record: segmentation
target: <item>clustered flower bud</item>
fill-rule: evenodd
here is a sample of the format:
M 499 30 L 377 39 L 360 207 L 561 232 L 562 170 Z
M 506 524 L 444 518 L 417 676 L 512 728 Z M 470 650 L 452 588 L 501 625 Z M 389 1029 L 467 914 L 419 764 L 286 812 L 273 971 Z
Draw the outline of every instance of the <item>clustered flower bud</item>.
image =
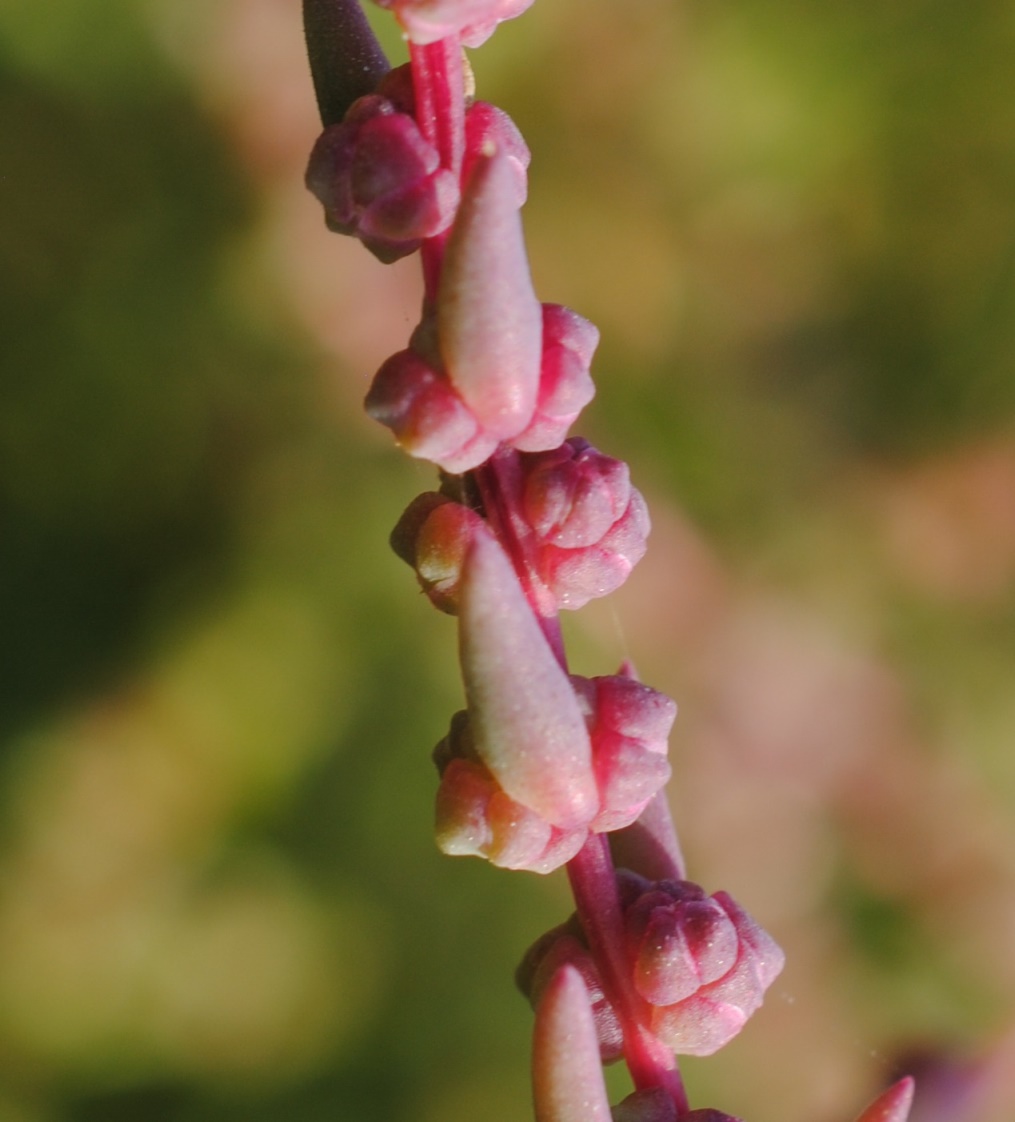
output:
M 412 114 L 396 99 L 405 82 L 397 76 L 382 84 L 382 91 L 361 97 L 351 105 L 343 120 L 326 128 L 313 148 L 306 175 L 306 185 L 324 206 L 327 225 L 335 232 L 356 236 L 381 261 L 389 263 L 416 251 L 424 240 L 449 228 L 460 200 L 459 184 L 450 170 L 441 166 L 438 151 L 424 138 Z
M 765 991 L 782 969 L 785 957 L 779 946 L 723 891 L 707 897 L 702 888 L 688 881 L 650 882 L 628 873 L 627 894 L 637 893 L 625 908 L 625 926 L 635 988 L 652 1008 L 651 1026 L 655 1034 L 679 1054 L 704 1056 L 714 1053 L 736 1035 L 762 1002 Z
M 785 959 L 780 948 L 724 891 L 707 897 L 702 888 L 688 881 L 650 881 L 623 869 L 619 875 L 624 912 L 625 936 L 633 988 L 647 1004 L 650 1030 L 678 1054 L 703 1056 L 712 1054 L 732 1039 L 762 1003 L 764 993 L 781 970 Z M 549 966 L 556 970 L 562 960 L 579 968 L 584 978 L 589 967 L 574 950 L 575 940 L 581 949 L 581 930 L 573 921 L 536 943 L 527 955 L 518 981 L 531 1000 L 537 1000 Z M 600 1041 L 604 1051 L 617 1048 L 611 1035 Z M 602 987 L 597 975 L 585 983 L 591 992 Z M 600 1013 L 596 1023 L 610 1025 L 607 1015 Z
M 634 680 L 623 677 L 584 678 L 572 675 L 570 679 L 587 725 L 591 751 L 591 769 L 598 797 L 584 819 L 567 829 L 560 828 L 542 812 L 505 793 L 477 752 L 469 712 L 457 713 L 447 737 L 439 743 L 433 755 L 442 779 L 437 799 L 437 842 L 445 853 L 481 856 L 502 867 L 547 873 L 574 857 L 591 832 L 608 832 L 631 824 L 670 777 L 666 740 L 677 711 L 671 699 Z
M 554 450 L 521 458 L 524 477 L 522 510 L 535 538 L 534 553 L 538 576 L 555 597 L 558 607 L 575 609 L 618 588 L 644 554 L 651 521 L 643 497 L 630 483 L 629 468 L 622 462 L 604 455 L 580 438 L 572 438 Z

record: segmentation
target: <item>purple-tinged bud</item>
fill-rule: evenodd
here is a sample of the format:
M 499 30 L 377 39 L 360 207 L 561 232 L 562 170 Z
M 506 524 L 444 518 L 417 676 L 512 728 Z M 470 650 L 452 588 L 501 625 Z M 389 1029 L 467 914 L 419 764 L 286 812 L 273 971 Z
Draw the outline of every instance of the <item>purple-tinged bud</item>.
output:
M 586 990 L 580 975 L 573 967 L 563 966 L 547 985 L 536 1011 L 533 1051 L 533 1087 L 536 1122 L 611 1122 L 611 1113 L 600 1063 L 597 1036 Z
M 762 1002 L 765 991 L 783 967 L 784 955 L 775 942 L 723 891 L 706 898 L 703 889 L 687 881 L 661 881 L 652 885 L 625 908 L 625 923 L 637 990 L 652 1005 L 651 1026 L 654 1033 L 678 1054 L 709 1056 L 733 1038 Z
M 524 480 L 522 510 L 535 535 L 535 558 L 538 575 L 562 608 L 575 609 L 618 588 L 645 552 L 650 523 L 644 499 L 630 483 L 628 466 L 597 451 L 581 438 L 572 438 L 555 450 L 522 456 Z
M 525 431 L 512 440 L 513 447 L 526 452 L 536 452 L 554 449 L 559 445 L 582 410 L 595 396 L 595 387 L 589 372 L 593 354 L 599 342 L 599 330 L 590 322 L 571 310 L 559 305 L 543 304 L 543 348 L 538 396 L 534 416 Z
M 632 825 L 651 800 L 665 785 L 672 773 L 667 760 L 667 739 L 676 715 L 676 704 L 671 699 L 630 677 L 610 676 L 589 679 L 573 676 L 571 680 L 588 721 L 594 766 L 600 798 L 600 811 L 589 825 L 595 832 L 608 832 Z
M 375 420 L 391 429 L 398 444 L 410 455 L 437 463 L 445 472 L 456 474 L 471 470 L 487 460 L 499 442 L 484 431 L 444 377 L 412 350 L 404 350 L 389 358 L 377 372 L 365 400 L 366 411 Z
M 707 1108 L 692 1111 L 681 1118 L 681 1122 L 742 1122 L 742 1120 L 715 1109 Z
M 506 794 L 561 829 L 584 828 L 600 808 L 591 755 L 591 746 L 584 718 L 568 676 L 560 666 L 538 624 L 508 558 L 492 535 L 477 532 L 465 562 L 459 597 L 459 645 L 461 665 L 477 758 L 488 768 Z
M 532 157 L 521 133 L 508 114 L 501 109 L 487 102 L 476 101 L 467 109 L 465 119 L 465 148 L 461 181 L 468 182 L 479 159 L 488 155 L 493 151 L 503 152 L 508 158 L 508 165 L 513 174 L 516 190 L 513 200 L 516 208 L 520 208 L 525 203 L 527 195 L 527 170 Z M 544 331 L 547 323 L 544 316 Z
M 444 367 L 452 386 L 488 433 L 502 441 L 517 436 L 531 421 L 537 402 L 542 349 L 542 311 L 532 286 L 517 204 L 516 174 L 508 154 L 498 151 L 478 158 L 467 185 L 449 239 L 437 299 L 436 314 L 439 345 Z
M 374 93 L 354 101 L 343 121 L 326 128 L 312 150 L 305 184 L 324 206 L 327 225 L 333 231 L 358 237 L 369 250 L 383 262 L 389 263 L 415 251 L 423 241 L 449 228 L 461 196 L 454 174 L 441 166 L 438 152 L 423 136 L 412 115 L 400 111 L 390 99 Z
M 661 1087 L 634 1092 L 613 1108 L 613 1122 L 677 1122 L 678 1118 L 677 1109 L 672 1097 Z M 712 1113 L 696 1111 L 680 1117 L 680 1122 L 697 1119 L 698 1115 Z M 714 1122 L 720 1122 L 728 1116 L 717 1116 Z
M 516 983 L 533 1007 L 537 1007 L 546 988 L 562 966 L 568 965 L 579 972 L 586 989 L 599 1044 L 601 1062 L 606 1065 L 615 1062 L 623 1056 L 623 1030 L 612 1005 L 605 996 L 592 956 L 581 941 L 581 928 L 575 916 L 570 921 L 548 932 L 529 948 L 516 973 Z
M 518 16 L 531 5 L 532 0 L 375 0 L 381 7 L 393 11 L 407 36 L 413 43 L 424 45 L 456 34 L 466 47 L 478 47 L 492 34 L 498 23 Z
M 451 615 L 457 614 L 457 592 L 465 557 L 476 533 L 484 527 L 483 519 L 474 511 L 436 492 L 428 492 L 417 497 L 406 510 L 392 531 L 390 542 L 395 553 L 415 570 L 422 589 L 437 608 Z
M 856 1122 L 906 1122 L 913 1102 L 915 1083 L 911 1077 L 905 1077 L 889 1088 L 864 1110 Z

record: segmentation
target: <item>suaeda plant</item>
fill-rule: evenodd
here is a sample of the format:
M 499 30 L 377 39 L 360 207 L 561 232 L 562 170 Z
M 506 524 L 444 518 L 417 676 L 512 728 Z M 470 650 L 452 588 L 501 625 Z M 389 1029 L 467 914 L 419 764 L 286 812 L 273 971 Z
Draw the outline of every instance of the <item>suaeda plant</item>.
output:
M 324 129 L 310 156 L 307 179 L 331 230 L 356 237 L 383 263 L 419 253 L 424 290 L 421 318 L 408 343 L 377 370 L 364 404 L 407 453 L 437 466 L 437 487 L 412 501 L 390 537 L 435 607 L 456 617 L 465 703 L 437 748 L 436 838 L 445 854 L 479 856 L 502 868 L 547 874 L 565 868 L 575 902 L 575 914 L 532 944 L 518 969 L 518 985 L 534 1006 L 533 1095 L 537 1122 L 737 1122 L 719 1109 L 690 1105 L 676 1057 L 712 1055 L 738 1034 L 783 966 L 783 953 L 773 939 L 725 892 L 708 893 L 688 878 L 664 789 L 670 775 L 666 742 L 677 712 L 675 702 L 641 682 L 627 662 L 614 674 L 587 679 L 569 673 L 558 616 L 617 589 L 645 552 L 650 517 L 625 465 L 568 432 L 595 392 L 589 371 L 599 331 L 575 311 L 539 301 L 533 289 L 519 213 L 526 199 L 529 151 L 504 110 L 477 99 L 462 47 L 478 48 L 502 21 L 520 15 L 533 0 L 376 0 L 396 18 L 408 43 L 409 63 L 390 68 L 357 0 L 303 0 L 311 71 Z M 905 1078 L 868 1106 L 858 1122 L 906 1122 L 914 1089 Z M 622 1059 L 629 1070 L 635 1091 L 611 1109 L 602 1065 Z

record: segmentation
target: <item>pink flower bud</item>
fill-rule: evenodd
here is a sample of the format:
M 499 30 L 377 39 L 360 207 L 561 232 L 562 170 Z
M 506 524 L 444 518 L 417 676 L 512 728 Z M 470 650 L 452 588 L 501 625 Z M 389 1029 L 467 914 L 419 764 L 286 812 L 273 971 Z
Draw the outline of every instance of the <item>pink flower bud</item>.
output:
M 508 114 L 501 109 L 487 102 L 476 101 L 467 109 L 465 119 L 465 148 L 462 175 L 462 182 L 468 182 L 479 158 L 488 156 L 494 151 L 503 152 L 508 158 L 508 164 L 515 186 L 513 201 L 516 209 L 524 205 L 527 195 L 527 170 L 531 159 L 530 152 L 520 132 Z
M 518 435 L 530 423 L 536 406 L 542 350 L 542 311 L 533 291 L 517 204 L 516 172 L 508 155 L 500 150 L 477 158 L 450 235 L 436 303 L 437 331 L 441 358 L 450 383 L 487 433 L 502 441 Z
M 375 0 L 379 5 L 394 12 L 407 36 L 414 43 L 424 45 L 456 34 L 465 46 L 478 47 L 492 34 L 499 22 L 518 16 L 531 5 L 532 0 Z
M 466 559 L 459 595 L 459 640 L 460 660 L 477 756 L 511 798 L 562 829 L 584 828 L 599 810 L 599 797 L 592 763 L 589 733 L 570 680 L 556 659 L 526 599 L 510 561 L 491 534 L 477 532 Z
M 375 420 L 391 429 L 399 445 L 410 455 L 434 462 L 447 472 L 455 474 L 471 470 L 488 459 L 498 445 L 497 439 L 486 433 L 443 376 L 412 350 L 404 350 L 389 358 L 377 372 L 365 401 L 366 412 Z
M 536 537 L 536 565 L 540 578 L 563 608 L 579 609 L 591 599 L 618 589 L 645 551 L 650 522 L 645 504 L 639 492 L 631 486 L 627 466 L 598 452 L 585 441 L 574 437 L 555 450 L 523 456 L 524 489 L 521 508 Z
M 524 452 L 536 452 L 557 448 L 581 411 L 595 396 L 595 388 L 589 370 L 599 338 L 599 331 L 591 322 L 561 305 L 543 304 L 543 347 L 539 387 L 535 412 L 527 428 L 511 441 L 514 447 Z
M 354 101 L 343 121 L 326 128 L 313 148 L 306 175 L 306 185 L 323 204 L 329 229 L 358 237 L 380 260 L 388 263 L 415 251 L 424 239 L 440 233 L 452 223 L 460 197 L 457 181 L 449 170 L 441 167 L 437 150 L 423 137 L 412 115 L 400 111 L 391 99 L 374 93 Z
M 594 832 L 608 832 L 631 825 L 654 796 L 664 787 L 672 772 L 666 758 L 668 735 L 676 716 L 676 704 L 668 697 L 629 677 L 613 676 L 588 679 L 572 676 L 572 681 L 589 724 L 593 761 L 600 798 L 600 811 L 589 825 Z
M 663 881 L 650 884 L 625 910 L 625 922 L 634 968 L 634 985 L 652 1007 L 651 1028 L 677 1054 L 711 1055 L 735 1036 L 762 1002 L 765 991 L 783 967 L 784 955 L 774 941 L 723 891 L 706 898 L 702 888 L 685 881 Z
M 415 569 L 422 589 L 437 608 L 452 615 L 457 614 L 457 592 L 464 560 L 475 534 L 483 529 L 485 523 L 477 513 L 439 493 L 428 492 L 417 497 L 406 510 L 392 532 L 390 540 L 394 552 Z

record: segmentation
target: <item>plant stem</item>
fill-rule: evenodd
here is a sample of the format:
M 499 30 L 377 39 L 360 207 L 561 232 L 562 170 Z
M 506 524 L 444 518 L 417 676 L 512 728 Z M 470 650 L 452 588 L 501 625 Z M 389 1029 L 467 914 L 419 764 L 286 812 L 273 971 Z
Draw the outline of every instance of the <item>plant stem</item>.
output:
M 646 1028 L 645 1003 L 633 988 L 623 940 L 623 922 L 615 872 L 606 835 L 592 834 L 584 846 L 566 867 L 579 916 L 591 952 L 597 964 L 606 993 L 620 1019 L 624 1035 L 624 1056 L 636 1089 L 664 1088 L 670 1095 L 680 1116 L 690 1109 L 675 1055 Z

